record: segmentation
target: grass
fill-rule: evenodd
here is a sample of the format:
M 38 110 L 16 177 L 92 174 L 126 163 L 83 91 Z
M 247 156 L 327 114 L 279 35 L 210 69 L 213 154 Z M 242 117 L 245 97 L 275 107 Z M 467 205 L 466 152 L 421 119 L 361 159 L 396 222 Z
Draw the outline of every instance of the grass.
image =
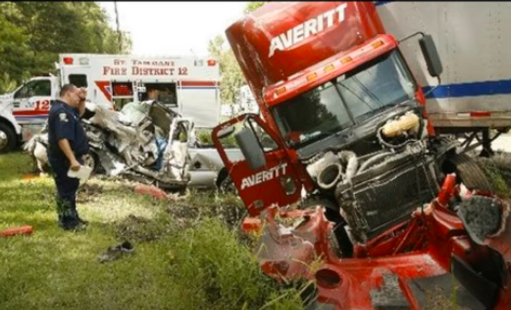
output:
M 211 192 L 191 192 L 184 198 L 176 198 L 170 201 L 158 201 L 148 197 L 135 194 L 127 182 L 111 180 L 92 179 L 81 188 L 78 197 L 78 209 L 82 217 L 90 221 L 90 227 L 82 233 L 66 233 L 58 229 L 54 195 L 55 187 L 51 178 L 22 179 L 32 168 L 32 161 L 27 155 L 16 153 L 0 156 L 0 229 L 30 224 L 34 229 L 33 235 L 0 238 L 0 309 L 251 309 L 300 309 L 301 305 L 297 289 L 284 289 L 262 274 L 255 258 L 235 230 L 244 214 L 241 202 L 234 196 L 219 196 Z M 130 240 L 135 246 L 135 254 L 117 261 L 100 264 L 97 258 L 110 246 L 116 245 L 125 240 Z M 509 179 L 502 167 L 509 167 L 506 160 L 486 162 L 484 167 L 501 192 L 508 191 Z M 456 300 L 451 298 L 440 299 L 438 293 L 429 297 L 434 309 L 457 309 Z
M 54 196 L 55 188 L 52 178 L 37 178 L 23 181 L 23 176 L 33 168 L 29 156 L 19 153 L 0 155 L 0 230 L 23 225 L 32 225 L 35 232 L 31 235 L 0 238 L 0 309 L 239 309 L 300 309 L 298 290 L 281 288 L 262 274 L 253 254 L 239 239 L 236 231 L 232 230 L 241 215 L 241 203 L 234 196 L 220 197 L 210 192 L 194 192 L 183 198 L 170 201 L 157 201 L 152 198 L 135 194 L 126 182 L 91 179 L 80 189 L 78 197 L 78 210 L 81 216 L 90 221 L 88 230 L 77 233 L 62 232 L 58 227 Z M 135 245 L 135 254 L 101 265 L 97 258 L 110 246 L 116 245 L 128 239 Z

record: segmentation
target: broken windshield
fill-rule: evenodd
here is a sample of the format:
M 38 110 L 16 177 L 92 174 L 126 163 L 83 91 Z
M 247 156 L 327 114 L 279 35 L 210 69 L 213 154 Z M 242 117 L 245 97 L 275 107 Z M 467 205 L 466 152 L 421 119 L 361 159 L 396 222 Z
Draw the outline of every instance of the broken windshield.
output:
M 313 89 L 276 106 L 273 110 L 277 124 L 282 135 L 290 146 L 303 146 L 364 121 L 374 115 L 405 101 L 412 99 L 416 90 L 416 85 L 401 56 L 396 50 L 374 60 L 352 71 L 337 77 Z

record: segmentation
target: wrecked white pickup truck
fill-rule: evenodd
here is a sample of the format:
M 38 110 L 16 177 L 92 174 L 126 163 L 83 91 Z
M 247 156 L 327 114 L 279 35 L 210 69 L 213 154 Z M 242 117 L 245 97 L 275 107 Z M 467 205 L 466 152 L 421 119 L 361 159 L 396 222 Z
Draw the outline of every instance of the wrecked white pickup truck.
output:
M 106 109 L 98 105 L 88 102 L 86 112 L 81 120 L 86 131 L 91 151 L 84 158 L 84 164 L 92 168 L 94 172 L 104 174 L 108 176 L 120 176 L 137 181 L 154 185 L 163 189 L 172 190 L 182 190 L 189 186 L 210 188 L 218 187 L 226 190 L 229 186 L 229 178 L 216 149 L 203 146 L 196 140 L 193 120 L 182 117 L 154 99 L 137 103 L 129 103 L 119 112 Z M 41 172 L 48 171 L 46 148 L 48 141 L 47 126 L 42 131 L 27 142 L 24 146 L 24 150 L 28 152 L 35 158 L 38 168 Z M 240 149 L 230 149 L 230 155 L 235 158 L 242 158 Z

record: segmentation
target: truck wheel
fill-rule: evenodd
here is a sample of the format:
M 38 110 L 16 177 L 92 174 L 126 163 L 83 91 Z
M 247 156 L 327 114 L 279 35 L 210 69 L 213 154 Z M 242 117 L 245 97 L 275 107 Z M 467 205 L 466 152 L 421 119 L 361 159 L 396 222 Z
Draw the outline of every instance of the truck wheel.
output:
M 237 190 L 230 176 L 224 166 L 219 172 L 217 176 L 216 185 L 218 190 L 222 193 L 237 193 Z
M 0 123 L 0 154 L 9 152 L 15 149 L 16 147 L 16 135 L 12 128 L 6 124 L 4 123 Z
M 468 189 L 473 190 L 478 190 L 486 192 L 493 192 L 494 190 L 491 182 L 486 175 L 479 165 L 471 157 L 466 154 L 462 153 L 463 154 L 457 154 L 453 156 L 448 157 L 444 165 L 444 171 L 448 173 L 456 173 L 458 181 L 463 183 Z
M 511 188 L 511 154 L 507 153 L 502 153 L 498 152 L 493 156 L 489 158 L 479 157 L 474 159 L 490 178 L 490 179 L 494 180 L 495 188 L 496 186 L 498 190 L 505 191 L 507 195 L 508 188 Z M 503 187 L 502 181 L 506 184 Z

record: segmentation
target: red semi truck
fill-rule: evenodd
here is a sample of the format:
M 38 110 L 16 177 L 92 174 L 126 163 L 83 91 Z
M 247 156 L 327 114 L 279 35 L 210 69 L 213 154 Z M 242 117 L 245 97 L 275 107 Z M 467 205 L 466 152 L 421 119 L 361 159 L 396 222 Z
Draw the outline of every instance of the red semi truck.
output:
M 212 133 L 214 143 L 249 213 L 243 224 L 245 231 L 261 231 L 260 265 L 265 273 L 276 278 L 302 278 L 314 280 L 316 284 L 311 306 L 324 309 L 432 309 L 430 296 L 457 294 L 458 305 L 472 309 L 508 309 L 511 301 L 510 270 L 509 205 L 492 195 L 492 187 L 482 171 L 465 155 L 456 153 L 457 142 L 436 135 L 424 109 L 425 96 L 398 47 L 402 41 L 418 39 L 430 76 L 438 77 L 442 71 L 442 65 L 431 36 L 418 32 L 400 41 L 385 31 L 373 2 L 287 2 L 269 3 L 230 26 L 225 33 L 258 105 L 262 118 L 254 114 L 245 114 L 217 126 Z M 233 160 L 223 149 L 221 141 L 233 136 L 244 154 L 245 160 Z M 322 261 L 319 269 L 312 268 L 316 259 Z

